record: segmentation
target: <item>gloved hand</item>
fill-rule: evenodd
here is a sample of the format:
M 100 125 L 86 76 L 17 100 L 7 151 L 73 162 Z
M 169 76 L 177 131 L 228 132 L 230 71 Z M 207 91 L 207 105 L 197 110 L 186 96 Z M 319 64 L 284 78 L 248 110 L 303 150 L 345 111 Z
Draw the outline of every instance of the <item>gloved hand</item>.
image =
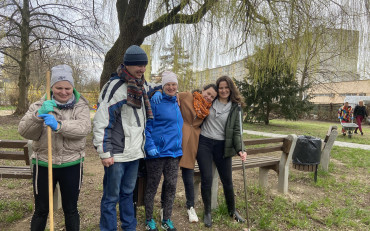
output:
M 152 157 L 157 156 L 159 152 L 158 153 L 157 149 L 150 149 L 152 150 L 148 150 L 147 153 L 148 155 Z
M 48 100 L 44 101 L 41 107 L 38 111 L 38 112 L 40 115 L 43 114 L 49 114 L 47 113 L 52 112 L 54 111 L 54 107 L 57 107 L 57 103 L 56 105 L 55 100 Z
M 156 104 L 159 104 L 162 100 L 162 93 L 159 91 L 158 91 L 152 96 L 151 100 Z
M 56 131 L 58 126 L 58 123 L 53 115 L 47 114 L 40 114 L 42 115 L 37 116 L 42 118 L 44 119 L 44 123 L 48 126 L 50 126 L 53 131 Z

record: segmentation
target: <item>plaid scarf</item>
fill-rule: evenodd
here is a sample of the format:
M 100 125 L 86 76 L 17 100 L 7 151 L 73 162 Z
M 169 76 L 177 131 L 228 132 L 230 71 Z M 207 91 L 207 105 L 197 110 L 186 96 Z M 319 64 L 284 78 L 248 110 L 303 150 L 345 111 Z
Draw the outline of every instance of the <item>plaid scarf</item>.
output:
M 209 115 L 209 110 L 212 105 L 212 103 L 207 102 L 199 92 L 194 92 L 193 95 L 193 99 L 194 107 L 196 114 L 198 118 L 203 119 L 207 116 Z
M 141 103 L 143 98 L 146 111 L 147 120 L 148 119 L 153 119 L 153 114 L 151 108 L 149 99 L 145 90 L 144 86 L 145 80 L 143 75 L 141 79 L 138 79 L 134 77 L 124 68 L 123 68 L 119 70 L 118 74 L 120 78 L 124 80 L 127 84 L 127 105 L 128 105 L 134 108 L 140 109 L 142 104 Z

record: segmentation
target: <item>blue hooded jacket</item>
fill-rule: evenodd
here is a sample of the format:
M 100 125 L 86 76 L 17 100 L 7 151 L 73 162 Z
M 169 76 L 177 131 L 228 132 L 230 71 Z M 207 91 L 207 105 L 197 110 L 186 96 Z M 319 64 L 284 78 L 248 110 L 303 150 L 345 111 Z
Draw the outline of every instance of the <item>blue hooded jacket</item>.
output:
M 180 109 L 176 100 L 176 96 L 169 96 L 163 93 L 163 97 L 161 103 L 157 104 L 151 102 L 154 119 L 148 119 L 145 130 L 146 139 L 145 146 L 145 151 L 148 152 L 149 150 L 156 149 L 160 154 L 153 156 L 146 155 L 146 159 L 158 158 L 163 157 L 171 157 L 175 158 L 181 156 L 182 156 L 182 134 L 183 120 Z

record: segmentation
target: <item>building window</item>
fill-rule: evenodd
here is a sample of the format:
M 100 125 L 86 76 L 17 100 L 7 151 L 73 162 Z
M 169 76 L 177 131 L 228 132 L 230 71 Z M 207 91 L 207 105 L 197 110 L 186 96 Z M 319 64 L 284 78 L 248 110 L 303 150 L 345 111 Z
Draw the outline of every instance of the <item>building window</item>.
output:
M 325 94 L 315 94 L 312 96 L 317 97 L 329 97 L 333 98 L 334 97 L 334 93 L 329 93 Z
M 357 96 L 357 93 L 343 93 L 338 95 L 341 97 L 352 96 Z

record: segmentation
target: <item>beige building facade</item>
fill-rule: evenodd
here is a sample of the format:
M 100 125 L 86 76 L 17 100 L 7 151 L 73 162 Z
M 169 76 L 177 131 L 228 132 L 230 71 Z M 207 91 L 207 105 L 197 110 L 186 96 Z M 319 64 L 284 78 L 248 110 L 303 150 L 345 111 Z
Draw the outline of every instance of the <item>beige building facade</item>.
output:
M 195 87 L 200 88 L 209 83 L 215 83 L 218 78 L 225 75 L 235 79 L 239 81 L 242 81 L 249 73 L 248 69 L 246 67 L 246 62 L 246 58 L 232 63 L 228 65 L 205 70 L 196 72 L 193 73 L 193 78 L 195 81 Z
M 350 96 L 370 96 L 370 78 L 369 80 L 349 81 L 338 82 L 332 83 L 327 83 L 315 85 L 308 91 L 309 95 L 313 96 L 311 102 L 318 104 L 330 104 L 328 103 L 337 104 L 344 103 L 345 97 Z

